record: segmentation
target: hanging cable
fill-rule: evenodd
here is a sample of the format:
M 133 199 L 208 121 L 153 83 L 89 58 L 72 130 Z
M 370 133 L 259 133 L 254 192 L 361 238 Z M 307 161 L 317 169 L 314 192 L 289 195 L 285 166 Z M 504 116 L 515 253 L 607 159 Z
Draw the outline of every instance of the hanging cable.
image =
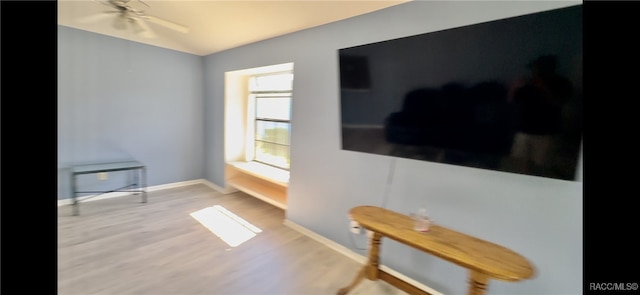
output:
M 389 166 L 389 168 L 384 190 L 382 197 L 381 204 L 382 208 L 386 208 L 389 197 L 390 188 L 393 182 L 395 171 L 396 161 L 396 157 L 392 157 Z M 349 229 L 349 239 L 352 245 L 355 249 L 364 251 L 369 249 L 366 247 L 360 247 L 356 242 L 354 238 L 354 234 Z
M 382 198 L 381 205 L 382 208 L 386 208 L 389 197 L 389 194 L 390 188 L 392 184 L 395 172 L 396 157 L 391 157 L 391 158 L 387 179 L 384 191 Z

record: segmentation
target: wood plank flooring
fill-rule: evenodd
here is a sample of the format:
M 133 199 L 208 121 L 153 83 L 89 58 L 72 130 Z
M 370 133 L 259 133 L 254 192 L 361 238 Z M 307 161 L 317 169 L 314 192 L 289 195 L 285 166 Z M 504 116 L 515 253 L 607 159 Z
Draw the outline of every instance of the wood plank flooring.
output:
M 272 295 L 330 295 L 349 283 L 362 266 L 357 262 L 284 225 L 285 211 L 241 192 L 224 195 L 202 184 L 148 192 L 148 204 L 140 203 L 140 197 L 135 195 L 80 203 L 80 216 L 72 216 L 71 206 L 61 206 L 58 210 L 58 295 L 89 295 L 94 294 L 123 295 L 127 294 L 172 295 L 202 294 L 241 295 L 267 294 Z M 262 230 L 255 237 L 236 247 L 231 247 L 192 217 L 190 213 L 219 204 Z M 406 294 L 384 282 L 366 280 L 349 294 L 356 295 L 387 295 Z

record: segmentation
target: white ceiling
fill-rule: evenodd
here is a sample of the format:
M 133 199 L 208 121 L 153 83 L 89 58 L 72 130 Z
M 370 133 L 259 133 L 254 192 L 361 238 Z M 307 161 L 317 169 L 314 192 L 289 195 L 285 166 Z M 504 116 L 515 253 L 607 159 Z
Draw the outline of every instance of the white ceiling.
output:
M 113 9 L 95 0 L 58 0 L 58 24 L 65 26 L 119 38 L 203 56 L 255 42 L 329 23 L 407 2 L 411 0 L 326 0 L 322 1 L 304 0 L 263 0 L 255 1 L 233 0 L 201 0 L 197 1 L 179 0 L 143 0 L 149 7 L 144 6 L 137 0 L 130 0 L 129 5 L 142 8 L 146 14 L 174 22 L 189 27 L 189 32 L 184 34 L 150 22 L 146 23 L 158 37 L 151 39 L 134 34 L 132 29 L 120 30 L 114 28 L 112 18 L 88 23 L 78 22 L 80 18 L 96 14 Z

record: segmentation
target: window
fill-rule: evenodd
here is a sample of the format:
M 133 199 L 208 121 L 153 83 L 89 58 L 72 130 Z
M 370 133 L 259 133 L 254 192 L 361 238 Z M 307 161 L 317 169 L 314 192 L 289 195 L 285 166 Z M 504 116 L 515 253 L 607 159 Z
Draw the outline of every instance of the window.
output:
M 249 80 L 249 105 L 254 105 L 249 110 L 254 112 L 248 117 L 253 118 L 254 128 L 253 146 L 254 148 L 253 161 L 259 162 L 265 164 L 288 170 L 290 166 L 290 154 L 291 106 L 293 78 L 292 72 L 282 72 L 278 73 L 274 73 L 251 76 Z

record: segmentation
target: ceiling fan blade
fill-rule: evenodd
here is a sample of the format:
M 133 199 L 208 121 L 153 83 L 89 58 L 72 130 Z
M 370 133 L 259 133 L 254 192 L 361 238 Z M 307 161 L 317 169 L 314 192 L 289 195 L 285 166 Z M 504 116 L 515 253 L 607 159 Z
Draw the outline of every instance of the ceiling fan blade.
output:
M 147 38 L 154 38 L 158 37 L 156 35 L 150 27 L 146 24 L 144 20 L 140 19 L 133 19 L 132 17 L 131 22 L 132 26 L 134 30 L 134 33 L 142 37 Z
M 97 2 L 103 5 L 108 6 L 113 8 L 117 8 L 117 5 L 113 2 L 115 1 L 109 0 L 94 0 L 92 1 Z
M 148 8 L 150 8 L 150 6 L 148 4 L 141 0 L 138 0 L 138 2 L 142 3 L 144 5 Z
M 113 17 L 113 14 L 119 12 L 111 11 L 106 11 L 104 12 L 103 12 L 87 16 L 76 19 L 77 22 L 85 24 L 96 22 Z
M 125 30 L 126 28 L 126 20 L 125 18 L 121 16 L 117 16 L 114 20 L 113 25 L 113 27 L 119 30 Z
M 168 28 L 182 33 L 188 33 L 190 29 L 185 26 L 169 21 L 157 17 L 146 15 L 141 18 L 150 21 L 154 23 Z

